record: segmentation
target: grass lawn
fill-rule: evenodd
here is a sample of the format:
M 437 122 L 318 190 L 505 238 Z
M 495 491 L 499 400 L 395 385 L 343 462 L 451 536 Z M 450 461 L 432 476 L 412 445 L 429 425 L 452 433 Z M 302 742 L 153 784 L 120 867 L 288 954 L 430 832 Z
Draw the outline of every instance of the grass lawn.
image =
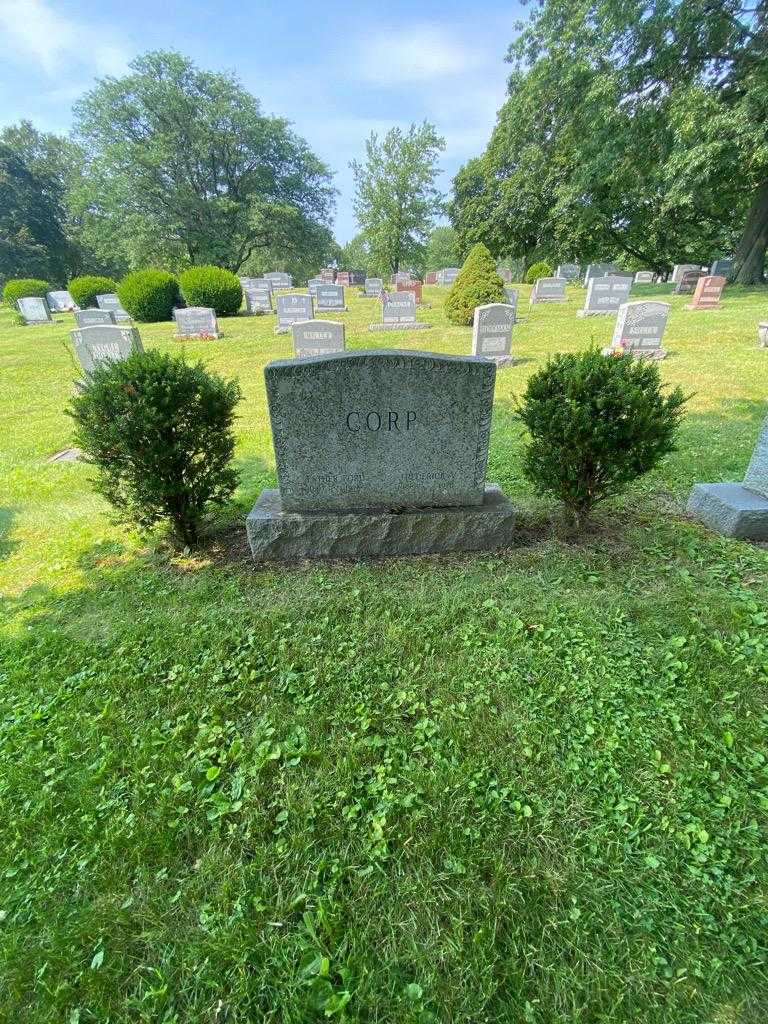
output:
M 72 317 L 38 328 L 13 326 L 9 310 L 0 313 L 0 1020 L 21 1024 L 305 1022 L 579 1024 L 758 1024 L 768 1018 L 768 709 L 768 548 L 714 537 L 684 517 L 685 501 L 692 482 L 741 479 L 768 407 L 768 350 L 758 350 L 756 325 L 768 312 L 767 290 L 729 289 L 716 312 L 685 311 L 689 296 L 673 296 L 661 376 L 691 393 L 679 450 L 621 501 L 601 509 L 589 534 L 575 542 L 562 533 L 554 504 L 534 496 L 519 471 L 521 431 L 513 410 L 527 378 L 552 353 L 610 340 L 613 318 L 575 318 L 585 292 L 573 286 L 564 305 L 522 306 L 512 345 L 521 363 L 498 373 L 488 478 L 501 484 L 520 509 L 519 542 L 502 553 L 257 569 L 248 564 L 242 520 L 263 487 L 276 485 L 262 374 L 266 362 L 291 354 L 290 335 L 273 336 L 274 318 L 224 318 L 219 341 L 176 342 L 171 324 L 140 326 L 144 346 L 188 353 L 242 383 L 237 455 L 242 480 L 234 508 L 220 517 L 211 543 L 196 555 L 174 554 L 160 535 L 148 539 L 112 522 L 82 463 L 45 461 L 72 442 L 66 407 L 76 370 L 66 345 Z M 349 289 L 348 347 L 394 346 L 468 354 L 472 330 L 446 325 L 442 290 L 425 288 L 431 332 L 368 334 L 380 306 Z M 667 286 L 645 286 L 632 295 L 668 295 Z

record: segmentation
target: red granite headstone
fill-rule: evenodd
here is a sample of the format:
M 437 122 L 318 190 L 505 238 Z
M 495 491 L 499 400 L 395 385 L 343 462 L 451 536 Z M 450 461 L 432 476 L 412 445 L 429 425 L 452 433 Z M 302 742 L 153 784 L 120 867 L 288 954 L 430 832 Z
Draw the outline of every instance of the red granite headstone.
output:
M 437 272 L 427 272 L 425 279 L 425 284 L 431 285 L 435 285 L 437 282 Z
M 347 271 L 337 271 L 336 276 L 336 284 L 344 286 L 350 286 L 350 273 Z
M 417 305 L 422 304 L 422 282 L 412 281 L 410 282 L 397 282 L 396 291 L 401 292 L 409 291 L 414 293 Z
M 713 309 L 719 306 L 723 289 L 727 281 L 726 277 L 718 276 L 699 277 L 691 304 L 687 308 L 696 310 L 701 309 Z

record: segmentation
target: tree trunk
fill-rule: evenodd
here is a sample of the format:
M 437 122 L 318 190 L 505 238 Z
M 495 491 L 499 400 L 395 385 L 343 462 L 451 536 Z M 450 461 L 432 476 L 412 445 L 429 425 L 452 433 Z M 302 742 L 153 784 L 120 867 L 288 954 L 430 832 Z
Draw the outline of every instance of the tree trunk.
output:
M 764 270 L 768 240 L 768 181 L 764 181 L 757 189 L 747 215 L 746 223 L 740 240 L 736 249 L 736 270 L 734 281 L 739 284 L 748 285 L 761 284 L 765 282 Z

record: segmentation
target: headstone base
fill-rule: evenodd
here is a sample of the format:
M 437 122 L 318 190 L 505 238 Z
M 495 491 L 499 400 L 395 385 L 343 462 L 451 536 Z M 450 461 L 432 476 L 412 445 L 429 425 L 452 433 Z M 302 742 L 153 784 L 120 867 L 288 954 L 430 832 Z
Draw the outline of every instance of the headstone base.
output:
M 433 325 L 421 322 L 406 322 L 404 323 L 378 323 L 369 325 L 369 331 L 382 331 L 405 330 L 428 329 Z
M 694 484 L 687 506 L 687 511 L 714 531 L 729 537 L 759 541 L 768 541 L 768 500 L 736 483 Z
M 644 350 L 640 349 L 630 350 L 630 354 L 635 358 L 657 361 L 665 359 L 669 354 L 667 350 L 659 348 L 657 349 L 650 349 Z M 601 354 L 605 356 L 613 356 L 619 354 L 617 350 L 610 347 L 606 347 L 601 350 Z
M 716 310 L 722 308 L 720 302 L 712 305 L 706 306 L 690 304 L 685 304 L 683 308 L 686 310 L 697 311 L 709 311 Z
M 582 309 L 577 311 L 577 317 L 601 316 L 608 315 L 617 315 L 618 309 L 596 310 L 586 310 Z
M 498 368 L 503 368 L 513 366 L 517 361 L 512 355 L 502 355 L 498 356 L 479 354 L 483 358 L 494 362 Z
M 255 561 L 295 561 L 307 559 L 359 558 L 498 549 L 512 544 L 515 521 L 515 510 L 497 484 L 486 484 L 483 504 L 478 506 L 415 509 L 401 512 L 331 512 L 299 513 L 283 512 L 279 490 L 263 490 L 246 521 L 248 541 Z

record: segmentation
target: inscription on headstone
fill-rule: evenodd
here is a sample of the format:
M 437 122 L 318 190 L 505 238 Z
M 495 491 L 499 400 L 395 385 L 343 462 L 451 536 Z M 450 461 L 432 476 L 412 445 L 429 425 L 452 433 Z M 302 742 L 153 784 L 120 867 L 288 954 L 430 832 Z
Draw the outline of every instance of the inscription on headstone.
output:
M 555 277 L 565 279 L 568 283 L 578 280 L 580 276 L 580 265 L 573 263 L 559 264 L 555 271 Z
M 318 319 L 307 321 L 300 321 L 292 324 L 291 328 L 296 359 L 342 352 L 345 350 L 345 331 L 344 324 L 326 320 Z
M 47 292 L 46 296 L 49 307 L 52 311 L 59 312 L 64 312 L 73 311 L 77 308 L 73 298 L 68 290 L 55 290 Z
M 452 285 L 460 271 L 460 268 L 445 268 L 438 272 L 437 279 L 437 283 L 440 285 Z
M 609 314 L 615 314 L 618 310 L 619 306 L 626 302 L 630 294 L 632 279 L 626 276 L 609 275 L 589 278 L 584 308 L 577 313 L 578 316 Z
M 114 325 L 116 321 L 114 314 L 111 310 L 106 310 L 89 308 L 87 309 L 79 309 L 75 311 L 76 322 L 78 327 L 88 327 L 98 325 Z
M 583 283 L 586 288 L 589 282 L 592 278 L 600 278 L 609 275 L 617 275 L 619 269 L 615 264 L 609 263 L 594 263 L 587 266 Z
M 49 323 L 53 322 L 47 302 L 45 298 L 34 296 L 29 297 L 23 297 L 17 300 L 17 308 L 27 325 Z
M 694 310 L 710 310 L 719 307 L 722 292 L 728 280 L 723 276 L 703 276 L 698 279 L 692 301 L 686 308 Z
M 402 323 L 415 322 L 416 316 L 416 298 L 413 292 L 405 291 L 401 292 L 382 292 L 382 323 Z
M 203 307 L 188 307 L 174 310 L 174 317 L 176 324 L 176 331 L 178 336 L 187 337 L 218 337 L 219 333 L 216 315 L 214 309 Z
M 722 276 L 728 279 L 733 275 L 735 267 L 735 259 L 732 257 L 724 257 L 713 261 L 709 272 L 711 276 Z
M 691 294 L 693 293 L 700 278 L 704 276 L 700 270 L 686 270 L 679 277 L 674 290 L 675 294 Z
M 74 330 L 70 332 L 77 356 L 85 372 L 90 375 L 97 364 L 106 361 L 119 361 L 126 358 L 134 351 L 143 351 L 139 331 L 135 328 L 116 325 L 95 325 Z
M 247 313 L 253 314 L 272 313 L 272 291 L 269 282 L 251 279 L 242 285 L 246 306 Z
M 566 302 L 565 290 L 567 282 L 564 278 L 552 277 L 543 277 L 537 279 L 532 290 L 530 298 L 530 305 L 535 304 L 549 302 Z
M 96 296 L 97 306 L 101 309 L 112 311 L 117 322 L 126 321 L 131 319 L 129 314 L 122 306 L 116 293 L 107 293 Z
M 269 281 L 273 289 L 289 289 L 293 287 L 293 280 L 291 275 L 285 272 L 279 272 L 275 271 L 266 273 L 262 276 Z
M 634 278 L 634 282 L 637 284 L 653 284 L 655 275 L 653 271 L 647 270 L 640 270 L 635 273 Z
M 314 304 L 311 295 L 295 294 L 289 295 L 278 295 L 277 300 L 277 310 L 278 322 L 274 333 L 286 333 L 294 322 L 314 319 Z
M 366 297 L 376 297 L 380 296 L 383 290 L 383 278 L 366 278 L 364 286 L 364 293 Z
M 666 325 L 670 307 L 668 303 L 641 300 L 622 304 L 619 309 L 611 344 L 612 351 L 623 350 L 641 357 L 654 358 L 661 358 L 666 354 L 660 346 Z
M 679 264 L 674 265 L 671 279 L 671 283 L 678 284 L 683 274 L 688 271 L 700 271 L 701 269 L 700 265 L 692 264 Z
M 351 283 L 350 276 L 350 272 L 346 271 L 337 271 L 336 278 L 336 284 L 343 287 L 348 287 Z
M 512 330 L 515 320 L 515 310 L 509 304 L 493 303 L 476 307 L 474 311 L 472 345 L 472 355 L 493 359 L 500 363 L 512 362 L 511 352 Z
M 342 311 L 346 309 L 344 291 L 344 287 L 340 284 L 326 284 L 322 283 L 317 287 L 316 296 L 316 309 L 319 311 Z
M 398 282 L 396 289 L 399 292 L 404 292 L 411 291 L 415 296 L 417 305 L 422 304 L 422 284 L 418 281 L 410 281 L 408 282 Z

